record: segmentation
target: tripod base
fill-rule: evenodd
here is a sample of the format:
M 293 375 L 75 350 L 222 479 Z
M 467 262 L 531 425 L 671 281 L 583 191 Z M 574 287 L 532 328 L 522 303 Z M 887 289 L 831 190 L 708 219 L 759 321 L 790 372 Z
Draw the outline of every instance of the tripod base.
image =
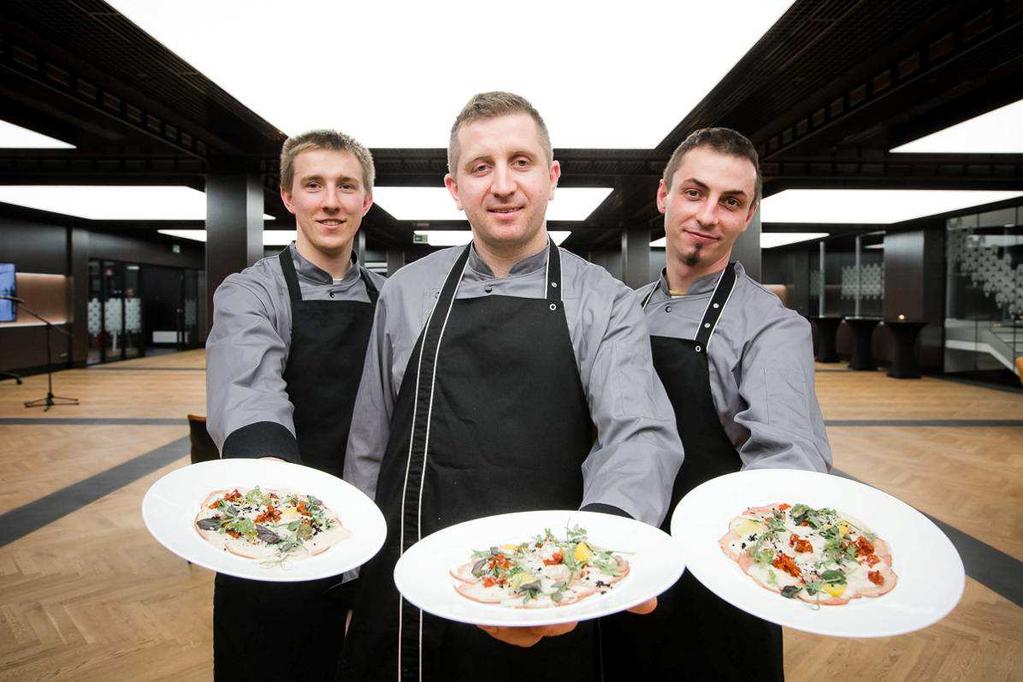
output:
M 74 398 L 60 397 L 48 392 L 44 398 L 24 402 L 25 408 L 42 407 L 47 411 L 52 407 L 56 405 L 79 405 L 78 399 Z

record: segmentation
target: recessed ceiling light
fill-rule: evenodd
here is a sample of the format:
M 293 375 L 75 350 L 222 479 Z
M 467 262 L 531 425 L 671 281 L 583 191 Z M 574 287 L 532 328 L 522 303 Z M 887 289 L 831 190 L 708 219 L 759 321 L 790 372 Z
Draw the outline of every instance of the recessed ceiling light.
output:
M 579 0 L 519 0 L 511 13 L 508 5 L 462 0 L 443 3 L 306 1 L 287 7 L 272 3 L 210 2 L 206 0 L 110 0 L 110 5 L 264 119 L 291 136 L 313 128 L 339 127 L 372 148 L 445 148 L 452 121 L 472 93 L 505 89 L 526 96 L 544 117 L 556 148 L 654 148 L 703 99 L 791 5 L 791 0 L 719 0 L 694 8 L 691 3 L 644 0 L 605 6 Z M 423 58 L 426 39 L 449 47 L 443 58 Z M 686 65 L 685 85 L 664 87 L 665 75 Z M 324 88 L 323 73 L 334 64 L 335 86 Z M 296 60 L 317 67 L 296 69 Z M 343 36 L 344 50 L 338 51 L 339 36 Z
M 415 243 L 441 247 L 452 246 L 458 246 L 468 244 L 472 239 L 472 234 L 470 230 L 415 230 L 413 239 Z M 560 245 L 572 233 L 568 231 L 548 231 L 549 235 L 556 245 Z
M 892 153 L 959 153 L 1018 154 L 1023 153 L 1023 99 L 1014 103 L 999 108 L 892 149 Z
M 762 233 L 760 237 L 760 245 L 762 249 L 768 249 L 795 243 L 827 237 L 829 233 Z M 663 237 L 650 243 L 650 248 L 666 248 L 666 237 Z
M 808 223 L 889 224 L 1010 199 L 1023 196 L 1023 192 L 954 190 L 870 190 L 850 189 L 846 190 L 790 189 L 763 199 L 761 214 L 763 223 Z
M 75 146 L 48 136 L 5 121 L 0 120 L 0 149 L 14 149 L 18 148 L 39 149 L 75 149 Z
M 283 246 L 288 245 L 295 240 L 296 234 L 296 230 L 264 230 L 262 234 L 262 242 L 264 247 L 271 246 Z M 173 237 L 203 242 L 207 242 L 207 231 L 204 229 L 158 229 L 158 233 Z
M 0 202 L 66 215 L 95 220 L 206 220 L 206 196 L 203 192 L 183 186 L 88 186 L 0 185 Z M 264 220 L 274 220 L 273 216 L 263 214 Z
M 427 187 L 373 187 L 374 203 L 398 220 L 421 221 L 466 221 L 464 213 L 457 208 L 447 188 Z M 559 188 L 555 191 L 554 198 L 548 205 L 546 216 L 549 221 L 584 221 L 611 192 L 612 188 Z

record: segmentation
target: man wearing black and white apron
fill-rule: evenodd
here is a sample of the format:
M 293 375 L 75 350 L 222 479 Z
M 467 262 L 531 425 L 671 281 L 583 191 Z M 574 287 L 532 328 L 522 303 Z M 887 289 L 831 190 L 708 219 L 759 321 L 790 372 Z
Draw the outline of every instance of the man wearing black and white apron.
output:
M 441 251 L 406 266 L 382 290 L 346 457 L 345 478 L 374 496 L 388 522 L 388 538 L 382 551 L 360 571 L 362 584 L 342 658 L 341 679 L 378 680 L 600 680 L 599 634 L 594 621 L 556 628 L 483 628 L 451 622 L 423 613 L 399 597 L 391 577 L 396 560 L 417 540 L 443 527 L 492 514 L 543 509 L 583 509 L 625 515 L 656 525 L 662 521 L 682 453 L 669 403 L 652 370 L 646 327 L 633 293 L 599 267 L 556 247 L 546 235 L 545 213 L 560 174 L 541 117 L 523 98 L 507 93 L 484 93 L 469 100 L 452 129 L 446 185 L 472 225 L 472 244 Z
M 384 279 L 359 266 L 352 247 L 362 219 L 372 204 L 373 164 L 369 151 L 353 139 L 336 131 L 313 131 L 287 140 L 281 156 L 281 195 L 288 210 L 296 216 L 297 234 L 295 244 L 225 280 L 214 294 L 214 323 L 207 343 L 209 432 L 225 457 L 272 457 L 312 467 L 340 477 L 355 397 L 362 372 L 378 291 Z M 250 581 L 217 574 L 214 597 L 214 668 L 216 680 L 333 679 L 344 635 L 345 618 L 349 607 L 338 578 L 292 583 Z
M 665 217 L 666 267 L 661 278 L 638 292 L 649 324 L 654 364 L 673 405 L 686 457 L 673 488 L 671 509 L 685 494 L 706 480 L 742 469 L 775 468 L 828 471 L 831 454 L 815 392 L 810 328 L 808 322 L 746 275 L 741 265 L 730 261 L 733 244 L 751 222 L 757 207 L 761 182 L 756 151 L 748 139 L 730 129 L 714 128 L 695 131 L 674 151 L 659 187 L 656 204 Z M 621 613 L 603 622 L 605 665 L 610 679 L 703 680 L 776 680 L 784 678 L 781 628 L 737 609 L 711 593 L 687 572 L 675 586 L 659 598 L 658 610 L 644 619 Z

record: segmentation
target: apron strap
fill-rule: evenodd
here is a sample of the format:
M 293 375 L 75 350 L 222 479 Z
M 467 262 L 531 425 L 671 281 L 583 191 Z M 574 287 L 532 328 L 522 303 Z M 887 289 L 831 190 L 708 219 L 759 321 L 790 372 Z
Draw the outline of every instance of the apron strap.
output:
M 655 282 L 654 285 L 644 298 L 641 305 L 641 309 L 645 310 L 648 305 L 650 300 L 659 287 L 659 282 Z
M 548 257 L 546 267 L 546 297 L 551 311 L 556 311 L 562 300 L 562 281 L 560 251 L 558 247 L 554 244 L 553 240 L 549 239 Z
M 301 291 L 299 285 L 296 272 L 290 250 L 290 245 L 279 252 L 279 259 L 284 275 L 285 280 L 287 284 L 289 295 L 292 305 L 302 301 Z
M 360 270 L 360 276 L 365 287 L 366 291 L 371 303 L 375 306 L 377 302 L 379 294 L 377 287 L 375 286 L 366 269 L 358 265 L 357 266 Z
M 711 299 L 706 309 L 695 339 L 697 351 L 706 350 L 721 315 L 734 287 L 736 278 L 735 271 L 735 262 L 730 262 L 721 274 Z

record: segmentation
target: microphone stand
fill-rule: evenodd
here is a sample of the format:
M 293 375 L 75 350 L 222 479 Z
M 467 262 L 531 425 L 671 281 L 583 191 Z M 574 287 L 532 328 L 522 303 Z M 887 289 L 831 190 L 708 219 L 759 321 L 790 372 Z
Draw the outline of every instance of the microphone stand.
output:
M 44 323 L 46 328 L 46 344 L 47 362 L 48 390 L 46 396 L 37 400 L 27 401 L 24 404 L 26 408 L 39 407 L 44 407 L 44 411 L 48 411 L 52 407 L 56 405 L 78 405 L 80 401 L 76 398 L 68 398 L 53 395 L 51 348 L 51 340 L 50 330 L 53 329 L 71 339 L 71 334 L 67 331 L 58 327 L 40 315 L 28 308 L 21 301 L 13 301 L 18 307 Z

